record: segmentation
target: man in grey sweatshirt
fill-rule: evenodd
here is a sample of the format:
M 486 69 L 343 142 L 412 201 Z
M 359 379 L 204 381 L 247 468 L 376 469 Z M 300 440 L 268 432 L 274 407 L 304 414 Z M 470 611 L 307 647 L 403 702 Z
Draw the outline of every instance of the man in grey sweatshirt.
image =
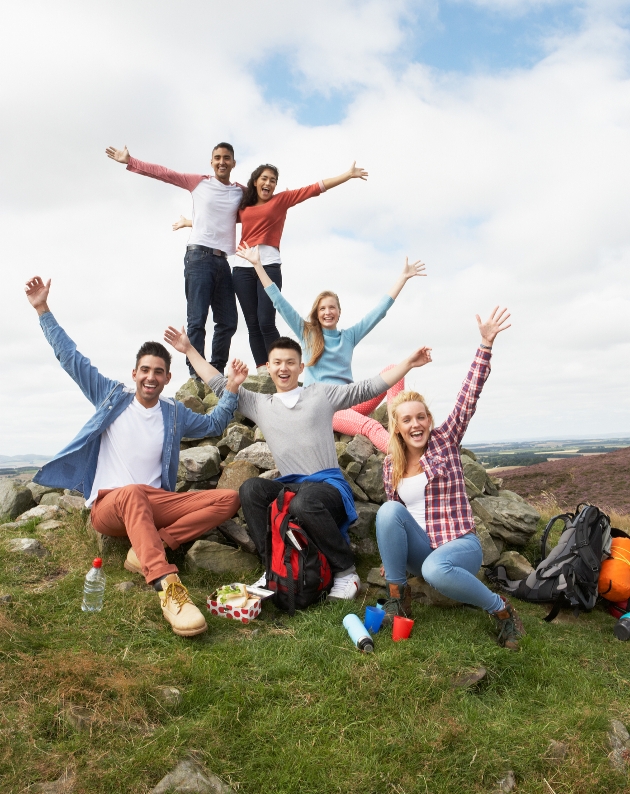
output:
M 407 374 L 413 368 L 431 362 L 430 348 L 422 348 L 394 367 L 368 380 L 342 385 L 315 383 L 305 387 L 299 386 L 298 379 L 304 368 L 301 347 L 296 341 L 286 337 L 279 337 L 269 352 L 268 371 L 278 391 L 274 395 L 260 394 L 239 387 L 237 410 L 259 426 L 271 451 L 283 481 L 253 478 L 245 482 L 239 492 L 248 529 L 260 555 L 265 555 L 268 507 L 283 489 L 287 481 L 296 495 L 291 504 L 291 512 L 305 528 L 328 561 L 335 578 L 329 599 L 354 599 L 360 584 L 348 540 L 347 527 L 356 517 L 351 492 L 338 466 L 332 424 L 334 413 L 365 401 L 383 393 Z M 199 376 L 220 398 L 227 380 L 193 349 L 184 331 L 169 327 L 165 333 L 165 340 L 187 356 Z M 265 585 L 265 576 L 255 584 Z

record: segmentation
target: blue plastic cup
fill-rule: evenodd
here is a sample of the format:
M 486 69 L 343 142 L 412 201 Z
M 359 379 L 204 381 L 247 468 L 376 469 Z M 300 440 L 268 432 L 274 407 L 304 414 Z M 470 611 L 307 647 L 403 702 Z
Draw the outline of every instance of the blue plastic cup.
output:
M 371 606 L 367 606 L 366 608 L 364 624 L 370 633 L 374 634 L 378 632 L 380 628 L 386 613 L 381 609 Z

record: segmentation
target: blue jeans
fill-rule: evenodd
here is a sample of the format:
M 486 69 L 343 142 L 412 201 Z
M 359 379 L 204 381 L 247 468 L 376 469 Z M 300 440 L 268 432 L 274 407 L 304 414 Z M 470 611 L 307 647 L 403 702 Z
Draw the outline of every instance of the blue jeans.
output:
M 249 334 L 250 347 L 257 367 L 264 365 L 268 360 L 268 351 L 271 344 L 280 336 L 275 324 L 276 311 L 271 300 L 266 293 L 254 268 L 235 266 L 232 273 L 234 288 L 244 316 Z M 264 270 L 272 281 L 281 289 L 282 285 L 281 264 L 264 265 Z
M 187 333 L 191 343 L 204 359 L 205 356 L 206 321 L 211 307 L 214 326 L 210 363 L 222 374 L 228 360 L 231 340 L 237 328 L 238 317 L 230 267 L 226 258 L 214 255 L 208 251 L 194 249 L 186 252 L 184 263 L 185 289 L 187 304 Z M 191 376 L 195 375 L 194 369 L 187 360 Z
M 376 528 L 377 542 L 385 570 L 386 581 L 398 584 L 405 584 L 407 580 L 407 570 L 416 575 L 421 575 L 432 587 L 451 599 L 480 607 L 490 613 L 504 608 L 503 600 L 475 577 L 482 563 L 482 551 L 480 541 L 474 533 L 469 533 L 432 550 L 426 531 L 415 521 L 407 508 L 401 502 L 391 501 L 380 506 L 376 518 Z

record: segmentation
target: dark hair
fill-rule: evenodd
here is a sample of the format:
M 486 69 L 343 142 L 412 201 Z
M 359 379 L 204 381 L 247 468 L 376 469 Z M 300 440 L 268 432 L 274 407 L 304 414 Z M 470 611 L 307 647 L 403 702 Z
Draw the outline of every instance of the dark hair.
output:
M 299 343 L 293 339 L 285 336 L 281 336 L 271 343 L 268 351 L 268 355 L 275 349 L 283 349 L 292 350 L 298 353 L 301 361 L 302 355 L 302 349 Z
M 165 363 L 166 373 L 170 372 L 170 367 L 172 358 L 171 355 L 165 347 L 160 342 L 148 341 L 143 344 L 138 351 L 136 358 L 136 370 L 141 358 L 148 355 L 158 357 L 163 359 Z
M 266 170 L 270 170 L 274 172 L 277 179 L 279 179 L 279 170 L 274 165 L 268 164 L 261 164 L 252 173 L 249 179 L 246 187 L 243 192 L 243 196 L 238 209 L 243 209 L 250 206 L 254 206 L 257 202 L 258 197 L 256 187 L 254 183 L 261 175 Z
M 233 146 L 229 143 L 225 142 L 219 142 L 212 150 L 212 155 L 217 149 L 222 148 L 227 149 L 231 154 L 234 159 L 234 150 Z

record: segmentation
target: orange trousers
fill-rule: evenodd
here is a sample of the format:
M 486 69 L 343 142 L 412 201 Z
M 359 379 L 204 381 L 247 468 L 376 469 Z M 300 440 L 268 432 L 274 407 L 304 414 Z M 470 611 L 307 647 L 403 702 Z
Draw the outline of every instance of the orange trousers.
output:
M 102 534 L 115 537 L 128 537 L 141 565 L 146 581 L 150 583 L 161 577 L 178 571 L 177 566 L 167 562 L 164 543 L 171 549 L 177 549 L 181 543 L 193 540 L 236 514 L 240 505 L 239 495 L 236 491 L 224 489 L 175 493 L 143 485 L 134 484 L 111 490 L 99 490 L 97 500 L 92 504 L 91 519 L 93 527 Z

